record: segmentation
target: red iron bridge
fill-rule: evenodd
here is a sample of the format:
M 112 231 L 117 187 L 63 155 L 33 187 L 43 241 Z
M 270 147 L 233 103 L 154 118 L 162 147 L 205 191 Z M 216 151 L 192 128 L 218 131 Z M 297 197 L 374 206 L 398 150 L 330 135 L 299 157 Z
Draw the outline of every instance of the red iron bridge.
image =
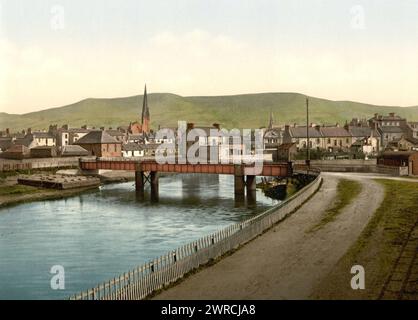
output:
M 159 183 L 158 178 L 158 173 L 169 173 L 188 174 L 192 173 L 207 174 L 222 174 L 234 176 L 234 189 L 236 195 L 245 195 L 245 190 L 247 190 L 247 195 L 254 193 L 256 189 L 256 176 L 269 176 L 283 178 L 291 177 L 293 173 L 291 162 L 286 162 L 264 163 L 260 169 L 254 165 L 218 164 L 192 164 L 188 163 L 184 164 L 180 163 L 172 164 L 160 164 L 153 160 L 143 160 L 120 158 L 101 158 L 89 159 L 80 159 L 79 165 L 81 170 L 85 172 L 98 172 L 98 170 L 114 170 L 135 171 L 135 182 L 137 193 L 143 193 L 145 184 L 148 182 L 151 186 L 151 194 L 158 194 L 158 187 Z

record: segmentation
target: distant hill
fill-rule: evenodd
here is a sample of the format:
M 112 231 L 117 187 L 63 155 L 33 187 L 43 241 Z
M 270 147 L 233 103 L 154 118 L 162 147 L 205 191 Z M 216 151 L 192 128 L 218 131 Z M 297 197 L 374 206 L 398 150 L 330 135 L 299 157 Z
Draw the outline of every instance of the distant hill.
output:
M 176 126 L 179 119 L 200 124 L 220 123 L 222 127 L 231 128 L 259 128 L 268 124 L 270 111 L 273 111 L 276 124 L 295 123 L 305 123 L 305 96 L 297 93 L 268 93 L 227 96 L 199 97 L 182 97 L 177 95 L 165 93 L 149 94 L 148 101 L 151 114 L 151 121 L 154 128 L 160 126 Z M 10 128 L 14 131 L 30 127 L 34 129 L 46 129 L 51 124 L 63 125 L 67 124 L 71 127 L 77 127 L 81 125 L 115 127 L 122 125 L 127 125 L 132 121 L 139 120 L 142 103 L 142 95 L 124 98 L 104 99 L 88 99 L 66 106 L 20 115 L 0 113 L 0 129 Z M 342 124 L 354 117 L 361 118 L 370 118 L 376 113 L 386 114 L 394 112 L 412 121 L 418 121 L 418 106 L 412 107 L 397 107 L 379 106 L 347 101 L 334 101 L 310 97 L 310 114 L 311 122 L 331 124 L 338 122 Z

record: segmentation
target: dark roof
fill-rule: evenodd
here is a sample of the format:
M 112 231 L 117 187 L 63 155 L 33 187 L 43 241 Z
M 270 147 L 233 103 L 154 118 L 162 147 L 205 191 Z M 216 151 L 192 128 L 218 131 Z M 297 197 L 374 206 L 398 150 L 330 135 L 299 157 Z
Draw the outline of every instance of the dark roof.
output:
M 33 140 L 33 136 L 31 135 L 27 135 L 23 138 L 19 138 L 14 141 L 14 144 L 17 145 L 23 145 L 27 147 L 29 147 Z
M 119 144 L 122 143 L 118 141 L 114 138 L 105 132 L 103 131 L 91 131 L 86 135 L 78 140 L 75 144 L 79 145 L 88 144 Z
M 324 137 L 350 137 L 352 136 L 351 133 L 344 128 L 340 127 L 321 127 L 320 130 Z
M 63 146 L 61 149 L 61 154 L 67 156 L 72 155 L 77 156 L 81 155 L 79 156 L 89 155 L 89 152 L 80 146 L 78 145 L 66 145 L 68 146 Z
M 368 120 L 377 120 L 390 121 L 394 121 L 405 120 L 405 119 L 397 115 L 392 116 L 390 115 L 378 115 L 376 119 L 376 117 L 374 117 Z
M 51 133 L 47 132 L 32 132 L 31 135 L 35 138 L 54 138 L 54 137 Z
M 351 133 L 353 137 L 367 137 L 371 136 L 372 130 L 372 128 L 368 127 L 350 126 L 349 128 L 349 132 Z
M 8 149 L 13 143 L 12 144 L 12 139 L 10 138 L 0 138 L 0 150 L 3 150 L 4 151 Z
M 305 126 L 301 126 L 299 127 L 291 127 L 289 128 L 291 136 L 294 138 L 306 138 L 307 132 L 307 127 Z M 317 138 L 322 137 L 321 132 L 316 129 L 317 128 L 309 127 L 309 136 L 312 138 Z
M 29 153 L 30 151 L 30 149 L 23 145 L 13 145 L 7 150 L 3 153 Z
M 384 133 L 403 133 L 403 131 L 400 127 L 396 126 L 382 126 L 378 128 L 380 129 L 379 130 L 383 132 Z
M 122 146 L 122 150 L 125 151 L 140 151 L 144 150 L 144 146 L 136 143 L 128 143 L 123 145 Z

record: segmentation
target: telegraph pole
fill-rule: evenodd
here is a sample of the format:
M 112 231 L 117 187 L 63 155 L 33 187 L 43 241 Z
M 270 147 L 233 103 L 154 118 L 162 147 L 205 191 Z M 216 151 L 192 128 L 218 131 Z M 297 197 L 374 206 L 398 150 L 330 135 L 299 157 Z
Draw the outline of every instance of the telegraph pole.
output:
M 306 109 L 307 129 L 307 149 L 306 160 L 306 164 L 309 168 L 310 166 L 310 144 L 309 127 L 310 127 L 309 120 L 309 98 L 306 98 Z

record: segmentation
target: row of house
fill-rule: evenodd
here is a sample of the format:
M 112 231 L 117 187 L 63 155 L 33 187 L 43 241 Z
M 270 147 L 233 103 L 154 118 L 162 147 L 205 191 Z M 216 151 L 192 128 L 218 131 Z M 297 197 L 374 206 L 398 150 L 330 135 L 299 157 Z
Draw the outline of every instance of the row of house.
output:
M 308 127 L 295 124 L 293 126 L 287 125 L 283 127 L 274 127 L 270 119 L 270 124 L 265 133 L 264 138 L 266 149 L 273 148 L 279 145 L 292 143 L 296 145 L 297 152 L 307 148 L 309 135 L 309 146 L 311 149 L 324 150 L 331 153 L 342 152 L 361 152 L 367 155 L 375 155 L 385 150 L 418 150 L 418 122 L 409 122 L 393 113 L 391 113 L 387 116 L 375 114 L 370 120 L 363 120 L 353 119 L 349 124 L 348 122 L 343 126 L 336 125 L 330 126 L 312 124 Z

